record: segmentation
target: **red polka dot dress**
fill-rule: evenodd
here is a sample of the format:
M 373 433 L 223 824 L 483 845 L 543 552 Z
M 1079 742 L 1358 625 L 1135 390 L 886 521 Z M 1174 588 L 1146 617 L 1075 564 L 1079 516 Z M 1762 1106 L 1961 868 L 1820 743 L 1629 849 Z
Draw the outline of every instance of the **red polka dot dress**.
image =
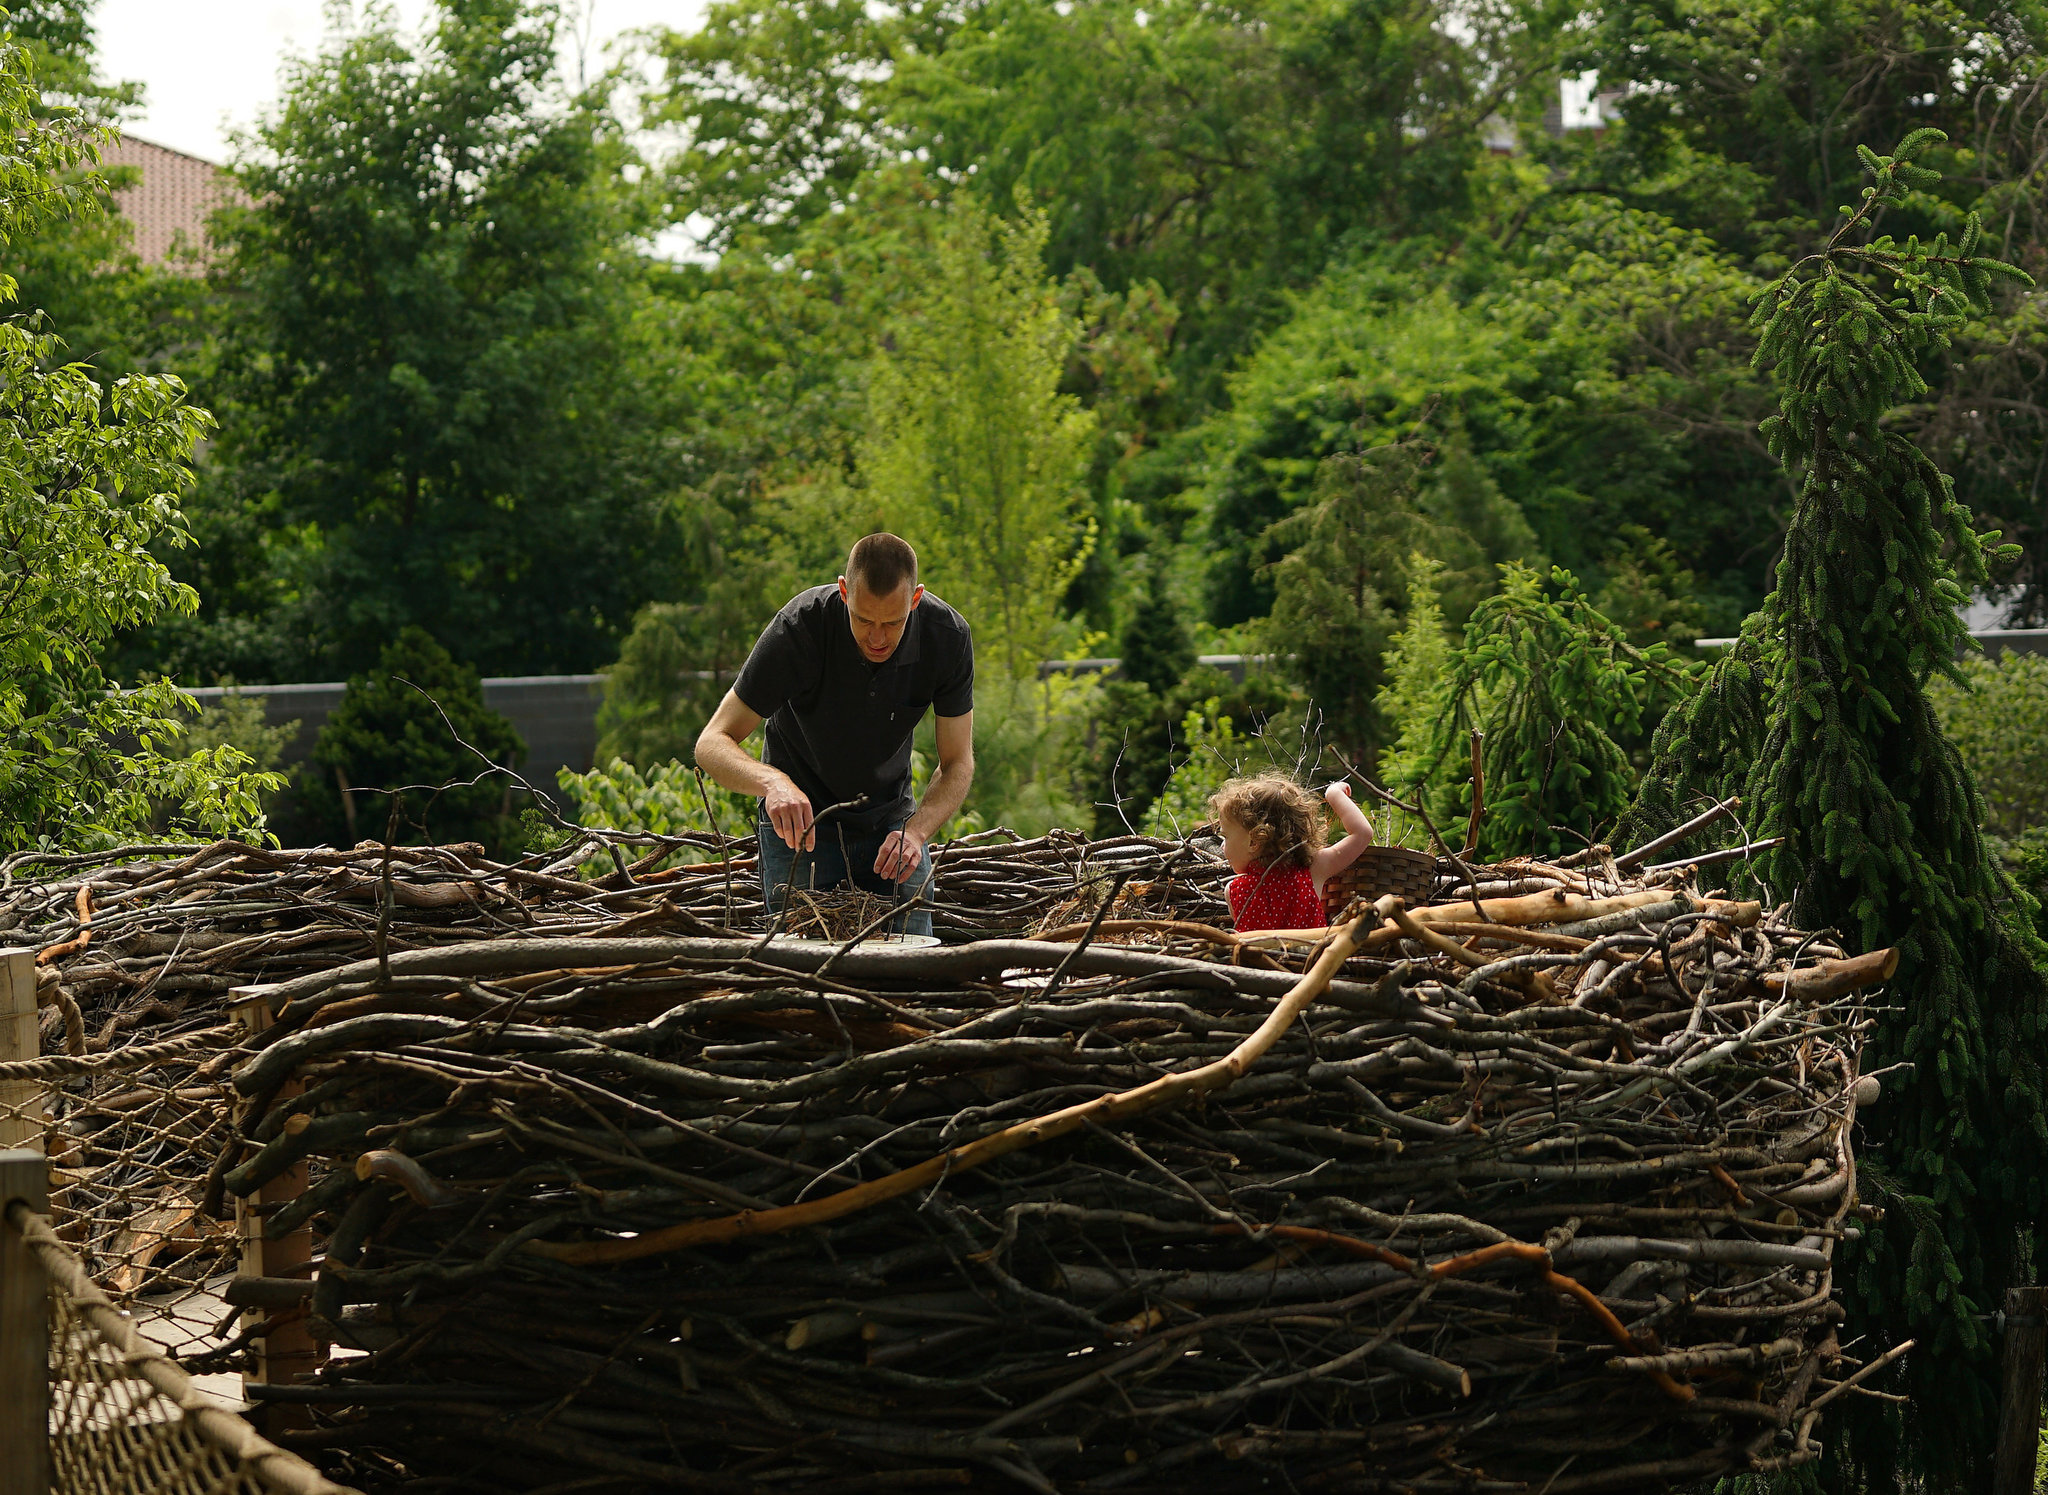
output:
M 1327 922 L 1322 900 L 1317 893 L 1310 870 L 1304 866 L 1270 869 L 1255 864 L 1229 882 L 1227 894 L 1237 931 L 1244 932 L 1273 929 L 1323 928 Z

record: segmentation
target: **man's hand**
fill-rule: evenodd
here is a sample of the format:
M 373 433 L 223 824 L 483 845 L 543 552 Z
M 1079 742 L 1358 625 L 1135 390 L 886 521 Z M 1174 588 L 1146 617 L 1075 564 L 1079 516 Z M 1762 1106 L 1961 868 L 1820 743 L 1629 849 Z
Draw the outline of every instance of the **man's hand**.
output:
M 924 835 L 911 827 L 907 827 L 891 833 L 883 842 L 874 865 L 874 873 L 892 882 L 900 883 L 910 877 L 920 863 L 927 842 Z
M 813 808 L 808 798 L 787 776 L 778 774 L 778 782 L 771 784 L 764 798 L 767 815 L 779 838 L 793 850 L 815 850 Z

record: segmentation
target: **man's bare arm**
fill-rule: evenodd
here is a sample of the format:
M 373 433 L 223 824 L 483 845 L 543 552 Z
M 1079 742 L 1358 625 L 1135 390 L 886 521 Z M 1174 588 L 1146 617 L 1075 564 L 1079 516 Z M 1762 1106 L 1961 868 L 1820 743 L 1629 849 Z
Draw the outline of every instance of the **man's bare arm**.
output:
M 814 849 L 813 809 L 807 797 L 784 772 L 755 758 L 743 745 L 763 721 L 730 688 L 695 743 L 696 762 L 710 778 L 730 790 L 764 799 L 768 816 L 780 839 L 793 848 Z
M 885 839 L 875 862 L 876 874 L 900 882 L 914 872 L 926 844 L 960 808 L 970 790 L 974 774 L 972 711 L 957 717 L 935 717 L 938 763 L 926 787 L 922 801 L 903 829 Z

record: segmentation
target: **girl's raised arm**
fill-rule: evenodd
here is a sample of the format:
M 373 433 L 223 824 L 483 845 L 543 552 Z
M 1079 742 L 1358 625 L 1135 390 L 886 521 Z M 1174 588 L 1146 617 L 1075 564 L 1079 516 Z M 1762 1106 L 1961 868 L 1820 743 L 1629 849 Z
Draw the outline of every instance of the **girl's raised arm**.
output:
M 1311 863 L 1311 873 L 1317 892 L 1321 893 L 1328 879 L 1353 863 L 1363 851 L 1374 844 L 1375 837 L 1369 821 L 1362 810 L 1351 799 L 1348 784 L 1336 782 L 1325 788 L 1324 799 L 1347 833 L 1342 840 L 1316 854 Z

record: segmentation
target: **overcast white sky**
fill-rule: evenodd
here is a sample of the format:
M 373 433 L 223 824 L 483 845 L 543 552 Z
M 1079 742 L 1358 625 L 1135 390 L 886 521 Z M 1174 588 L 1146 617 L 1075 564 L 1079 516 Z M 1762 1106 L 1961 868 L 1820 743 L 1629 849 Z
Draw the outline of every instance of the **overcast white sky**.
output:
M 146 86 L 144 110 L 127 126 L 136 136 L 218 162 L 227 159 L 229 128 L 247 128 L 276 97 L 280 65 L 286 57 L 315 50 L 324 31 L 326 7 L 322 0 L 100 0 L 95 12 L 102 74 L 110 80 L 137 80 Z M 658 24 L 689 30 L 701 20 L 705 0 L 566 0 L 563 9 L 575 24 L 569 30 L 589 35 L 593 55 L 621 32 Z M 407 24 L 416 25 L 430 7 L 430 0 L 396 0 L 396 11 Z M 578 41 L 565 35 L 565 63 L 574 73 Z

